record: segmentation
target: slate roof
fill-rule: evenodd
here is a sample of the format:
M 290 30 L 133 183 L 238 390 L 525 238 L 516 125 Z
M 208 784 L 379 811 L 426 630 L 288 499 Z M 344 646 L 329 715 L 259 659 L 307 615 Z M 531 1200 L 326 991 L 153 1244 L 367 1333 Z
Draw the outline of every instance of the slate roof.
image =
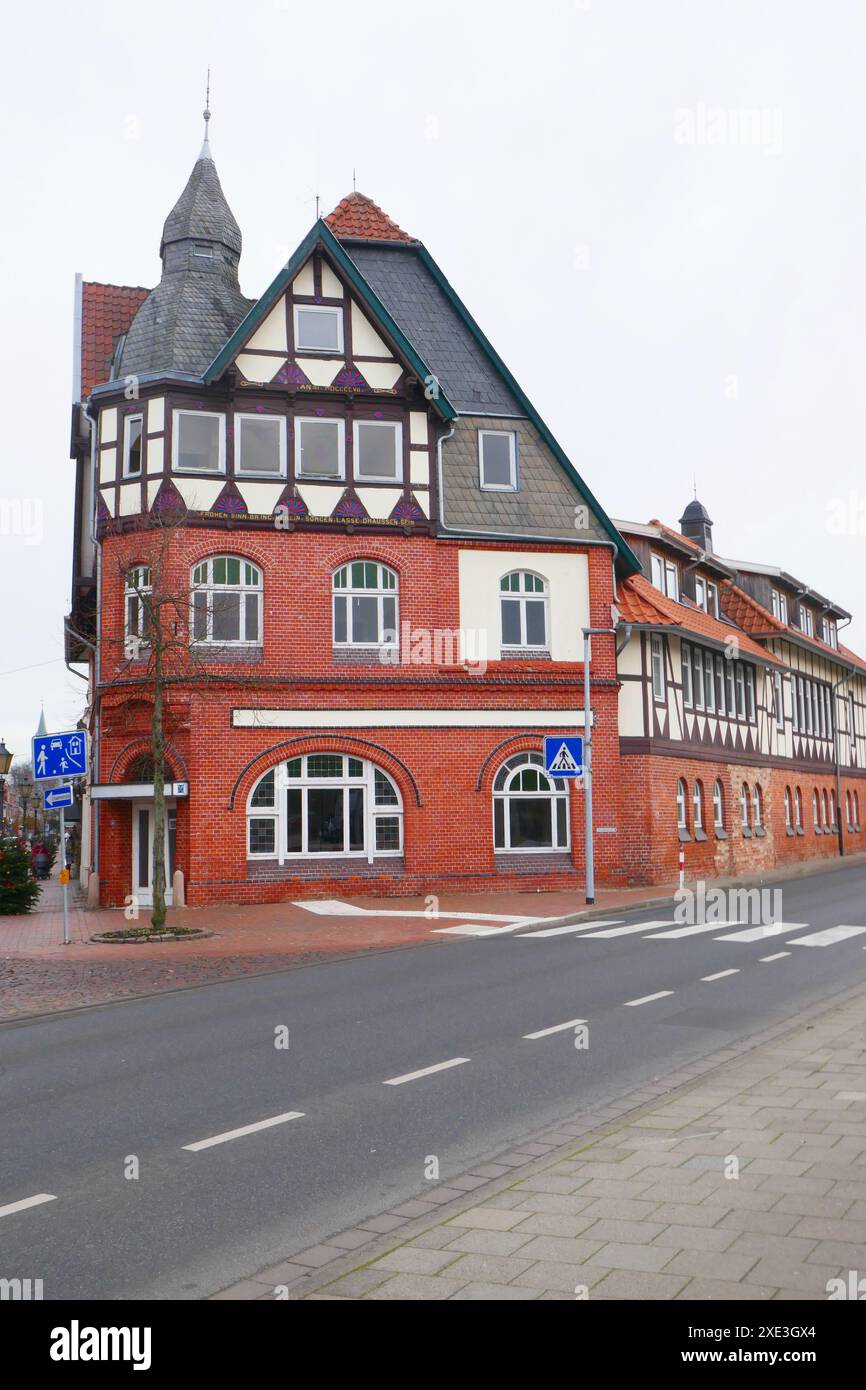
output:
M 525 411 L 514 397 L 470 330 L 424 263 L 420 248 L 396 243 L 392 246 L 350 242 L 345 248 L 361 273 L 439 380 L 447 396 L 460 413 L 525 415 Z
M 354 192 L 344 198 L 324 220 L 336 236 L 341 239 L 359 238 L 367 240 L 411 243 L 416 240 L 404 231 L 373 201 L 361 193 Z
M 82 285 L 81 312 L 81 399 L 86 400 L 94 386 L 108 379 L 111 361 L 117 338 L 126 332 L 137 310 L 150 293 L 146 288 L 115 285 L 85 281 Z
M 163 256 L 166 245 L 184 239 L 211 241 L 228 247 L 239 256 L 242 243 L 241 232 L 223 192 L 214 162 L 206 145 L 195 164 L 184 189 L 164 224 L 159 255 Z
M 176 374 L 200 377 L 254 303 L 240 291 L 237 265 L 242 243 L 240 230 L 223 193 L 209 148 L 206 142 L 181 195 L 164 224 L 160 249 L 163 265 L 161 282 L 149 293 L 128 330 L 117 375 Z M 210 249 L 211 257 L 196 256 L 194 247 L 204 245 Z

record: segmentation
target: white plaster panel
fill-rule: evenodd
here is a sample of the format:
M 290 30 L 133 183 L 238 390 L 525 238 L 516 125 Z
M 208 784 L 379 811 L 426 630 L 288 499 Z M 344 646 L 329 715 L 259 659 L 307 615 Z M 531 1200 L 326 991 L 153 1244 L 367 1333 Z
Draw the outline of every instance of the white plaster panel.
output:
M 271 515 L 285 486 L 284 482 L 275 483 L 253 482 L 236 478 L 236 487 L 246 504 L 249 512 L 262 515 Z
M 150 473 L 163 471 L 164 462 L 164 437 L 150 439 L 146 440 L 146 471 Z
M 389 390 L 395 385 L 402 373 L 402 366 L 398 363 L 379 363 L 365 362 L 360 364 L 361 373 L 372 388 Z
M 402 488 L 366 488 L 356 487 L 356 493 L 371 518 L 384 519 L 388 517 L 402 495 Z
M 414 451 L 410 453 L 410 480 L 413 485 L 417 484 L 426 487 L 430 485 L 430 471 L 429 456 L 427 452 Z
M 305 296 L 313 296 L 315 292 L 314 285 L 314 278 L 312 260 L 309 259 L 293 281 L 292 287 L 294 294 Z
M 119 492 L 119 502 L 118 515 L 123 516 L 141 513 L 141 486 L 139 481 L 122 485 Z
M 302 358 L 298 357 L 297 364 L 313 385 L 324 387 L 329 386 L 346 364 L 343 359 L 312 358 Z
M 286 358 L 282 356 L 258 356 L 242 353 L 237 358 L 237 366 L 248 381 L 265 383 L 270 382 L 284 364 Z
M 589 590 L 587 557 L 583 555 L 557 554 L 532 551 L 501 551 L 461 550 L 459 554 L 460 626 L 488 632 L 488 650 L 491 659 L 501 659 L 500 578 L 512 570 L 527 569 L 544 576 L 548 584 L 550 653 L 553 660 L 568 662 L 582 661 L 581 629 L 589 625 Z
M 297 491 L 305 503 L 311 516 L 330 516 L 341 497 L 345 488 L 345 483 L 331 485 L 311 484 L 298 482 Z
M 328 264 L 323 259 L 322 266 L 322 295 L 326 298 L 336 298 L 341 299 L 345 296 L 342 283 L 334 273 Z
M 410 414 L 410 445 L 426 445 L 428 441 L 428 418 L 426 412 L 413 410 Z
M 354 299 L 351 306 L 352 322 L 353 351 L 355 355 L 379 357 L 392 359 L 393 355 L 390 349 L 374 328 Z
M 264 320 L 245 344 L 246 348 L 278 351 L 284 354 L 288 351 L 285 297 L 281 296 Z
M 148 402 L 147 415 L 147 429 L 149 433 L 154 433 L 164 430 L 165 426 L 165 401 L 163 397 L 153 399 Z
M 102 449 L 99 456 L 99 480 L 101 483 L 114 481 L 116 476 L 117 458 L 117 451 L 115 447 Z
M 173 481 L 190 511 L 210 511 L 225 483 L 223 476 L 216 480 L 175 476 Z
M 117 411 L 116 407 L 111 407 L 103 410 L 100 414 L 100 443 L 110 443 L 117 441 Z

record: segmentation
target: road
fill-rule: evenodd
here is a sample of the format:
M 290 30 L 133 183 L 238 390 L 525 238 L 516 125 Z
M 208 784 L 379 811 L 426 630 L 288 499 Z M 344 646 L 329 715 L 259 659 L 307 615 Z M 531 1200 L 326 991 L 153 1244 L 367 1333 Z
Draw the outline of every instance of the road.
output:
M 671 936 L 673 912 L 657 908 L 547 936 L 543 925 L 472 939 L 413 947 L 0 1027 L 0 1277 L 42 1278 L 45 1298 L 197 1299 L 423 1190 L 427 1157 L 438 1157 L 441 1181 L 581 1107 L 607 1101 L 866 978 L 866 869 L 854 868 L 781 883 L 785 924 L 762 939 L 742 939 L 737 924 Z M 575 1048 L 574 1020 L 589 1022 L 589 1048 Z M 275 1045 L 288 1028 L 288 1048 Z

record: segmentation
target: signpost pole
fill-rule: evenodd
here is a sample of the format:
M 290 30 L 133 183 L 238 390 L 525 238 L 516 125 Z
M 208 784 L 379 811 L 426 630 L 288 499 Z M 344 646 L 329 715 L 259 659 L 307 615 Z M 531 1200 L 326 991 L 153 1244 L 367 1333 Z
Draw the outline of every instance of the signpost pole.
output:
M 60 805 L 60 851 L 62 864 L 61 879 L 63 902 L 63 945 L 70 945 L 68 910 L 68 870 L 66 860 L 65 829 L 65 816 L 63 804 Z
M 583 634 L 584 640 L 584 777 L 585 799 L 585 865 L 586 869 L 585 900 L 588 905 L 594 904 L 595 896 L 592 782 L 592 749 L 590 667 L 591 635 L 590 630 L 585 629 Z

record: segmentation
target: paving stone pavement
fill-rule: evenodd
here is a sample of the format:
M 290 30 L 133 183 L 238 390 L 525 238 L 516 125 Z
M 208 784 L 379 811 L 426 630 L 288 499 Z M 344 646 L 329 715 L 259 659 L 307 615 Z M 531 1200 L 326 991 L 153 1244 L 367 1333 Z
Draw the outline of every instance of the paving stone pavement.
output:
M 860 985 L 803 1013 L 794 1027 L 788 1021 L 668 1077 L 668 1086 L 651 1086 L 591 1115 L 578 1113 L 520 1148 L 455 1179 L 450 1176 L 409 1202 L 215 1295 L 216 1299 L 517 1300 L 605 1299 L 644 1300 L 827 1300 L 829 1279 L 866 1276 L 866 990 Z

